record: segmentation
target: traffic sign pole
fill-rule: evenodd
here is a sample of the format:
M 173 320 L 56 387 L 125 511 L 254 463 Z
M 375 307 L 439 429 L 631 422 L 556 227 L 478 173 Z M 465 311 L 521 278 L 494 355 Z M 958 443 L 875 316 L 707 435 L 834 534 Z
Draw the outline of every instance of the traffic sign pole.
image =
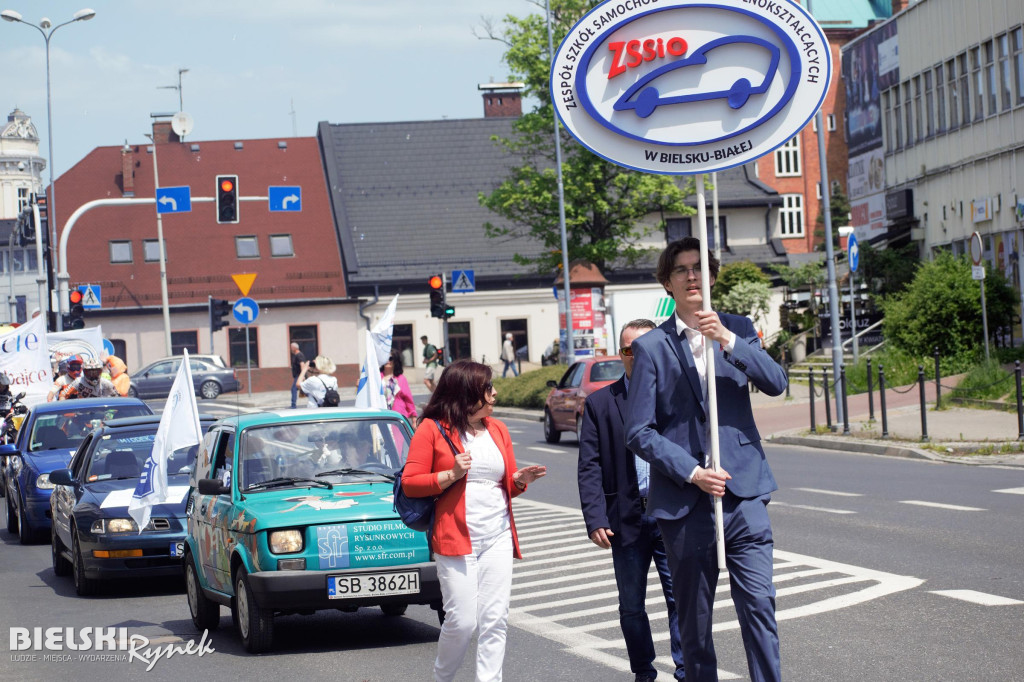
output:
M 859 246 L 855 235 L 851 233 L 848 238 L 848 260 L 850 271 L 850 312 L 852 343 L 854 364 L 856 365 L 859 361 L 859 353 L 855 312 L 856 303 L 854 282 L 855 278 L 855 274 L 859 266 Z
M 449 346 L 449 324 L 447 315 L 442 317 L 442 330 L 443 354 L 443 359 L 446 366 L 450 364 L 451 360 L 451 350 Z M 442 299 L 446 308 L 447 306 L 447 279 L 446 274 L 442 272 Z
M 974 266 L 972 269 L 972 278 L 976 279 L 980 281 L 982 315 L 983 323 L 984 346 L 986 362 L 990 359 L 986 301 L 985 292 L 985 272 L 982 264 L 983 254 L 983 246 L 980 234 L 976 230 L 972 235 L 970 241 L 970 253 Z

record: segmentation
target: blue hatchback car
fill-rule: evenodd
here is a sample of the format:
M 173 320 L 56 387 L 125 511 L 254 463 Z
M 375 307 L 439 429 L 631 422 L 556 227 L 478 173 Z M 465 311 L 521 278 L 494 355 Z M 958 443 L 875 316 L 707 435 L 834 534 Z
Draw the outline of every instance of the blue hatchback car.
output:
M 67 467 L 74 452 L 93 429 L 110 419 L 154 414 L 149 406 L 137 398 L 91 398 L 43 403 L 32 407 L 24 419 L 14 444 L 0 445 L 0 455 L 7 456 L 5 465 L 7 526 L 8 532 L 17 532 L 22 544 L 28 544 L 44 533 L 49 534 L 51 526 L 50 497 L 54 486 L 48 478 L 53 470 Z

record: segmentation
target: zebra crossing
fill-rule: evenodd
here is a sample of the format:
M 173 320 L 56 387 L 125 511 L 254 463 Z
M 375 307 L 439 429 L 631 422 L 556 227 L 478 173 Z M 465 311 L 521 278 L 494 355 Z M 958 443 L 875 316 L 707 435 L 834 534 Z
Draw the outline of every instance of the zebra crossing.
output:
M 510 624 L 558 643 L 570 652 L 628 675 L 629 665 L 618 622 L 617 594 L 610 553 L 593 545 L 587 537 L 583 517 L 579 510 L 521 498 L 514 500 L 514 516 L 524 559 L 515 564 L 510 611 Z M 777 592 L 777 620 L 782 621 L 838 610 L 919 586 L 922 580 L 774 549 L 774 581 Z M 653 565 L 648 580 L 647 604 L 655 645 L 662 654 L 654 665 L 670 678 L 675 666 L 668 653 L 669 633 L 660 582 Z M 729 591 L 728 574 L 721 575 L 715 603 L 715 633 L 739 629 Z M 747 672 L 719 670 L 719 679 L 745 679 Z

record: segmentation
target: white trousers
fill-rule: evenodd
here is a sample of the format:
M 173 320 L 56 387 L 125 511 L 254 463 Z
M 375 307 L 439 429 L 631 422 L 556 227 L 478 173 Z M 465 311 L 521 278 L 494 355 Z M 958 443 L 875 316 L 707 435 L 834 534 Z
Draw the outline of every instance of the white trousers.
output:
M 513 548 L 510 530 L 506 530 L 484 546 L 473 545 L 473 553 L 462 556 L 435 556 L 445 612 L 445 620 L 440 633 L 437 656 L 434 666 L 434 679 L 438 682 L 451 682 L 462 663 L 474 633 L 478 632 L 476 666 L 476 682 L 501 682 L 505 647 L 513 562 Z

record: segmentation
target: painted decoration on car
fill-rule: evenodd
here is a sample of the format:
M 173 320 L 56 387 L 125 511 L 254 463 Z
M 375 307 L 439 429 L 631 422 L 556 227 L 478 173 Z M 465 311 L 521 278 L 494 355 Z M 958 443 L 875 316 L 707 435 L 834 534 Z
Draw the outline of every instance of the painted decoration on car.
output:
M 552 66 L 551 95 L 561 121 L 579 142 L 601 157 L 623 166 L 652 173 L 689 174 L 720 170 L 751 161 L 779 147 L 804 128 L 822 104 L 831 79 L 831 53 L 823 31 L 803 7 L 784 0 L 608 0 L 580 19 L 561 43 Z

